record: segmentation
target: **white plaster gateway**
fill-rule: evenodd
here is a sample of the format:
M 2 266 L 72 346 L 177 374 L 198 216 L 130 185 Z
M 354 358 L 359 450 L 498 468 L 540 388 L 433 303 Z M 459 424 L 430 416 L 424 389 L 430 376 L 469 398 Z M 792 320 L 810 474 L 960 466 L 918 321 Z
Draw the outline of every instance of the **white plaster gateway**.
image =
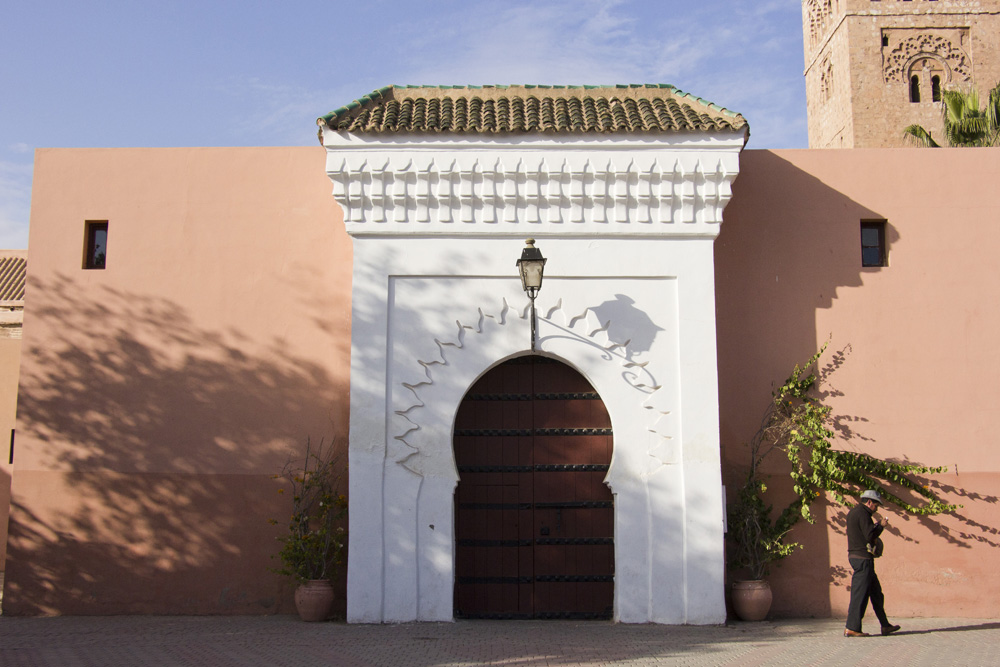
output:
M 548 260 L 543 287 L 538 297 L 538 353 L 559 359 L 580 371 L 601 395 L 612 419 L 615 449 L 606 482 L 613 492 L 615 524 L 615 620 L 632 623 L 709 624 L 724 623 L 723 518 L 718 426 L 713 248 L 745 138 L 744 132 L 545 138 L 541 134 L 499 138 L 412 135 L 353 135 L 324 128 L 328 172 L 354 244 L 350 444 L 350 531 L 347 610 L 349 622 L 443 621 L 453 619 L 454 546 L 453 497 L 458 479 L 452 443 L 454 418 L 465 393 L 484 372 L 507 359 L 530 353 L 529 301 L 521 289 L 515 266 L 526 238 L 533 237 Z

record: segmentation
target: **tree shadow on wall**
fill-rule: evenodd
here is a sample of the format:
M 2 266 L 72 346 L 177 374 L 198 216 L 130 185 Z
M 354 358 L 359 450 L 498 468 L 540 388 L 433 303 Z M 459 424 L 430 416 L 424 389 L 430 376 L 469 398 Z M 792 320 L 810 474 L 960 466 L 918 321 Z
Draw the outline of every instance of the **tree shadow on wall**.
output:
M 934 533 L 956 546 L 971 548 L 970 543 L 974 542 L 994 548 L 1000 548 L 1000 529 L 980 522 L 968 517 L 963 507 L 948 515 L 960 522 L 961 526 L 953 526 L 936 517 L 920 517 L 919 520 L 929 526 Z M 955 498 L 962 504 L 979 502 L 991 504 L 997 504 L 1000 500 L 997 496 L 976 493 L 945 483 L 938 479 L 931 479 L 926 482 L 932 486 L 939 495 Z
M 1000 530 L 970 517 L 965 505 L 975 503 L 998 504 L 1000 497 L 970 491 L 942 482 L 939 478 L 918 478 L 922 483 L 930 487 L 940 496 L 960 505 L 958 509 L 941 516 L 919 516 L 895 511 L 891 512 L 892 519 L 885 533 L 902 542 L 919 543 L 916 539 L 903 534 L 900 525 L 912 522 L 923 525 L 937 537 L 956 547 L 972 550 L 974 543 L 1000 549 Z M 846 508 L 836 508 L 842 510 L 831 515 L 830 524 L 846 543 Z M 919 505 L 924 499 L 905 489 L 887 483 L 887 488 L 894 494 L 913 505 Z M 892 462 L 908 465 L 915 463 L 905 458 L 889 458 Z
M 948 478 L 957 478 L 958 470 L 951 471 L 931 477 L 917 477 L 920 483 L 934 490 L 936 494 L 952 503 L 963 506 L 945 515 L 937 516 L 917 516 L 904 513 L 894 513 L 902 523 L 916 522 L 923 525 L 938 537 L 957 547 L 971 549 L 974 542 L 996 548 L 1000 546 L 1000 529 L 979 522 L 968 515 L 975 503 L 997 504 L 1000 500 L 997 496 L 975 492 L 944 482 Z M 821 399 L 835 398 L 844 395 L 834 384 L 836 371 L 845 365 L 852 350 L 850 344 L 832 353 L 829 360 L 819 371 Z M 846 443 L 857 441 L 873 444 L 877 439 L 866 434 L 864 425 L 868 422 L 867 418 L 838 414 L 832 414 L 833 429 L 839 439 Z M 886 482 L 887 490 L 911 505 L 918 506 L 925 502 L 924 498 L 905 488 Z M 846 539 L 846 510 L 836 506 L 829 523 Z M 907 542 L 918 541 L 903 534 L 898 525 L 890 524 L 886 531 L 895 538 Z M 889 457 L 888 461 L 904 465 L 932 465 L 936 462 L 916 462 L 904 457 Z
M 292 355 L 280 341 L 253 341 L 239 331 L 215 331 L 199 326 L 180 305 L 164 299 L 107 288 L 84 296 L 70 278 L 58 277 L 50 282 L 33 281 L 26 356 L 31 361 L 22 365 L 17 459 L 14 477 L 6 589 L 5 614 L 256 613 L 290 611 L 288 583 L 268 571 L 281 529 L 267 523 L 288 516 L 291 503 L 277 494 L 278 483 L 271 479 L 290 455 L 301 453 L 306 437 L 330 439 L 334 409 L 346 413 L 346 391 L 317 362 Z M 345 418 L 334 435 L 346 444 Z M 46 334 L 44 345 L 32 342 L 32 331 Z

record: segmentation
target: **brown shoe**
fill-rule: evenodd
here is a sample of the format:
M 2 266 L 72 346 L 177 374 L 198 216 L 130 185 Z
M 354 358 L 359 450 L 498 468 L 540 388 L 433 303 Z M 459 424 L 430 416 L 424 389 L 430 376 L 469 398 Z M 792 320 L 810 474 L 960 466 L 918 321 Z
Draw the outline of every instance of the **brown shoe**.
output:
M 885 636 L 889 635 L 901 629 L 901 626 L 897 625 L 888 625 L 881 627 L 881 635 Z
M 848 629 L 844 629 L 844 637 L 866 637 L 871 636 L 867 633 L 861 632 Z

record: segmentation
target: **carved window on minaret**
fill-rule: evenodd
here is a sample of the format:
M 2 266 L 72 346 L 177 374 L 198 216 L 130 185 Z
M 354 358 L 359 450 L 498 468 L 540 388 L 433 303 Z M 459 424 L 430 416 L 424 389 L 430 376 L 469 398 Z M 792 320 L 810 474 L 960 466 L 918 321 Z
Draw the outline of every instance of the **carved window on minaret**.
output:
M 945 64 L 938 56 L 922 55 L 911 62 L 909 67 L 910 93 L 910 102 L 930 101 L 937 102 L 941 101 L 941 90 L 942 82 L 947 80 L 947 68 Z
M 833 68 L 830 59 L 825 58 L 820 68 L 820 82 L 821 98 L 824 103 L 829 102 L 833 96 L 834 90 Z
M 923 98 L 928 101 L 934 98 L 933 84 L 935 76 L 937 80 L 937 94 L 939 98 L 941 86 L 972 81 L 972 60 L 960 46 L 967 28 L 930 31 L 899 29 L 883 31 L 883 74 L 885 83 L 902 82 L 912 85 L 914 76 L 918 78 L 921 86 L 928 86 L 923 92 Z
M 814 48 L 821 42 L 825 35 L 833 12 L 833 0 L 806 0 L 809 30 L 810 47 Z

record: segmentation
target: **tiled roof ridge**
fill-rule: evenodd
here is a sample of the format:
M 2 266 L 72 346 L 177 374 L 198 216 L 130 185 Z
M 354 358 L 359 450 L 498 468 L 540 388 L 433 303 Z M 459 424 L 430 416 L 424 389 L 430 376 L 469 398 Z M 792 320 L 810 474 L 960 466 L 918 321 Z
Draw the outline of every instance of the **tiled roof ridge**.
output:
M 0 302 L 24 301 L 26 275 L 26 259 L 22 256 L 5 256 L 0 252 Z
M 667 84 L 566 85 L 523 84 L 499 85 L 390 85 L 378 89 L 317 119 L 318 126 L 349 132 L 394 132 L 398 131 L 427 132 L 455 131 L 462 132 L 524 132 L 528 131 L 603 132 L 670 131 L 718 129 L 738 130 L 745 127 L 746 122 L 742 115 Z M 626 123 L 619 120 L 609 124 L 606 119 L 551 119 L 544 124 L 517 116 L 512 123 L 504 124 L 503 120 L 489 127 L 468 116 L 466 107 L 460 109 L 461 117 L 448 119 L 428 118 L 423 115 L 424 109 L 431 100 L 441 100 L 448 104 L 464 100 L 468 102 L 497 102 L 506 111 L 511 103 L 525 103 L 539 98 L 543 101 L 562 99 L 599 100 L 609 103 L 631 101 L 637 103 L 645 101 L 671 99 L 683 104 L 682 113 L 690 117 L 661 126 L 662 118 L 628 118 Z M 438 120 L 450 120 L 448 127 L 442 127 Z M 386 114 L 379 111 L 392 107 Z M 717 114 L 714 118 L 706 112 Z

